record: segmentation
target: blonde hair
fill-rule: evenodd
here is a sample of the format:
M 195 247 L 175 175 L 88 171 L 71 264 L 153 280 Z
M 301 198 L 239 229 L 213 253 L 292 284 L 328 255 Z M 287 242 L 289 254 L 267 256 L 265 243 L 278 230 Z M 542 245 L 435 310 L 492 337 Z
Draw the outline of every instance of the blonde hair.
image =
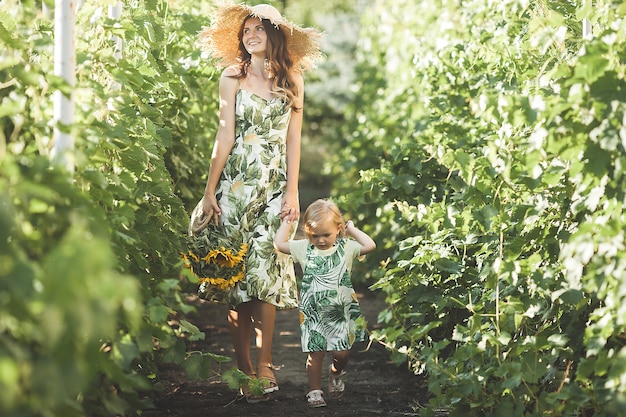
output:
M 320 224 L 329 221 L 337 225 L 339 230 L 339 237 L 344 237 L 345 233 L 345 222 L 342 214 L 338 207 L 334 202 L 324 199 L 318 199 L 309 205 L 304 214 L 303 221 L 303 227 L 304 231 L 307 235 L 311 235 L 311 229 L 316 227 Z

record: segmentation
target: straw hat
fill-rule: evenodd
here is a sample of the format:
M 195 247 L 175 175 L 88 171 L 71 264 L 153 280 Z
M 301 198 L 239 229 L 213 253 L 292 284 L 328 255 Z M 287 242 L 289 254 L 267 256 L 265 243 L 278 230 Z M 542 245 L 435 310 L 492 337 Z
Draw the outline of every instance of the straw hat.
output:
M 254 6 L 239 4 L 225 3 L 218 7 L 213 17 L 211 26 L 203 29 L 199 35 L 202 46 L 208 52 L 217 60 L 219 65 L 224 67 L 239 63 L 238 48 L 240 43 L 239 34 L 242 25 L 247 17 L 251 16 L 263 19 L 268 19 L 276 28 L 280 28 L 286 36 L 287 49 L 296 69 L 303 71 L 313 68 L 317 60 L 321 58 L 320 45 L 322 34 L 314 28 L 303 28 L 284 19 L 276 8 L 268 4 L 261 4 Z

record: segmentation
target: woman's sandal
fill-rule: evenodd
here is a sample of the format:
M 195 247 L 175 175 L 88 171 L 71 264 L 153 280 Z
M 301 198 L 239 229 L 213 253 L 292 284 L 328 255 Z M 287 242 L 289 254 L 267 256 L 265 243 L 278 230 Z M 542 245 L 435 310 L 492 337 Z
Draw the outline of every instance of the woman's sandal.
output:
M 345 390 L 345 383 L 341 378 L 346 374 L 343 370 L 338 374 L 332 371 L 333 368 L 332 363 L 329 368 L 328 377 L 328 394 L 331 398 L 336 399 L 340 398 L 343 394 Z
M 254 404 L 260 402 L 269 400 L 269 396 L 266 394 L 260 394 L 262 395 L 252 393 L 252 391 L 247 381 L 240 383 L 240 394 L 245 397 L 246 401 L 251 404 Z M 257 375 L 250 375 L 251 379 L 255 379 Z
M 307 399 L 308 405 L 311 408 L 315 408 L 324 407 L 327 405 L 323 397 L 323 391 L 321 390 L 312 390 L 306 395 Z
M 273 367 L 270 363 L 266 365 L 259 366 L 258 371 L 259 379 L 263 380 L 264 383 L 267 383 L 267 385 L 264 389 L 265 395 L 279 390 L 279 386 L 278 386 L 276 378 L 273 371 Z

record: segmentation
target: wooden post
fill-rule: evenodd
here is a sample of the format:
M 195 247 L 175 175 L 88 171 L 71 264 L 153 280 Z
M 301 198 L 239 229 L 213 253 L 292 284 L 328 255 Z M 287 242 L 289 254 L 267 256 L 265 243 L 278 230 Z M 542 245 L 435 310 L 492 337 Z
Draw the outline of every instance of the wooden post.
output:
M 593 38 L 591 21 L 587 18 L 583 18 L 582 23 L 582 36 L 583 40 L 589 40 Z M 592 0 L 582 0 L 585 2 L 583 3 L 588 3 L 590 10 L 592 7 Z
M 582 35 L 583 39 L 588 40 L 592 38 L 593 36 L 592 32 L 592 28 L 590 20 L 585 18 L 582 22 Z
M 75 0 L 55 0 L 55 15 L 54 74 L 63 78 L 72 88 L 67 96 L 60 91 L 54 91 L 54 143 L 51 156 L 54 163 L 64 166 L 70 173 L 74 173 L 74 139 L 70 131 L 74 121 L 74 111 L 73 90 L 75 83 L 76 56 L 75 51 Z
M 123 46 L 123 39 L 116 35 L 113 35 L 112 39 L 114 43 L 114 56 L 117 62 L 122 56 Z M 122 12 L 122 2 L 118 1 L 115 5 L 110 5 L 108 9 L 108 15 L 110 18 L 119 20 L 121 16 Z M 121 85 L 118 81 L 111 82 L 111 88 L 113 91 L 117 91 L 121 90 Z M 114 108 L 113 103 L 113 97 L 110 97 L 107 103 L 108 108 L 111 110 Z
M 110 18 L 119 20 L 121 16 L 122 12 L 122 1 L 117 1 L 116 5 L 110 5 L 108 8 L 108 14 Z M 113 39 L 115 46 L 114 57 L 118 60 L 122 57 L 122 39 L 114 34 Z

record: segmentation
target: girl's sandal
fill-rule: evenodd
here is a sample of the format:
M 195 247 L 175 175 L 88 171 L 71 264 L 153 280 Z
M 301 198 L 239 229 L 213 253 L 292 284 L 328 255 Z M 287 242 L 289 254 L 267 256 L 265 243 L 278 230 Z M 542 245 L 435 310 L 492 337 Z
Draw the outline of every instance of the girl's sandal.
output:
M 341 379 L 346 373 L 343 371 L 337 374 L 332 371 L 332 363 L 329 368 L 328 377 L 328 393 L 331 398 L 336 399 L 340 398 L 343 394 L 345 390 L 345 382 Z
M 258 371 L 259 378 L 264 381 L 267 385 L 264 389 L 265 395 L 279 390 L 279 386 L 278 386 L 276 378 L 274 374 L 272 365 L 270 364 L 259 366 Z
M 323 391 L 321 390 L 312 390 L 306 395 L 307 399 L 308 405 L 311 408 L 315 408 L 324 407 L 327 405 L 323 397 Z

